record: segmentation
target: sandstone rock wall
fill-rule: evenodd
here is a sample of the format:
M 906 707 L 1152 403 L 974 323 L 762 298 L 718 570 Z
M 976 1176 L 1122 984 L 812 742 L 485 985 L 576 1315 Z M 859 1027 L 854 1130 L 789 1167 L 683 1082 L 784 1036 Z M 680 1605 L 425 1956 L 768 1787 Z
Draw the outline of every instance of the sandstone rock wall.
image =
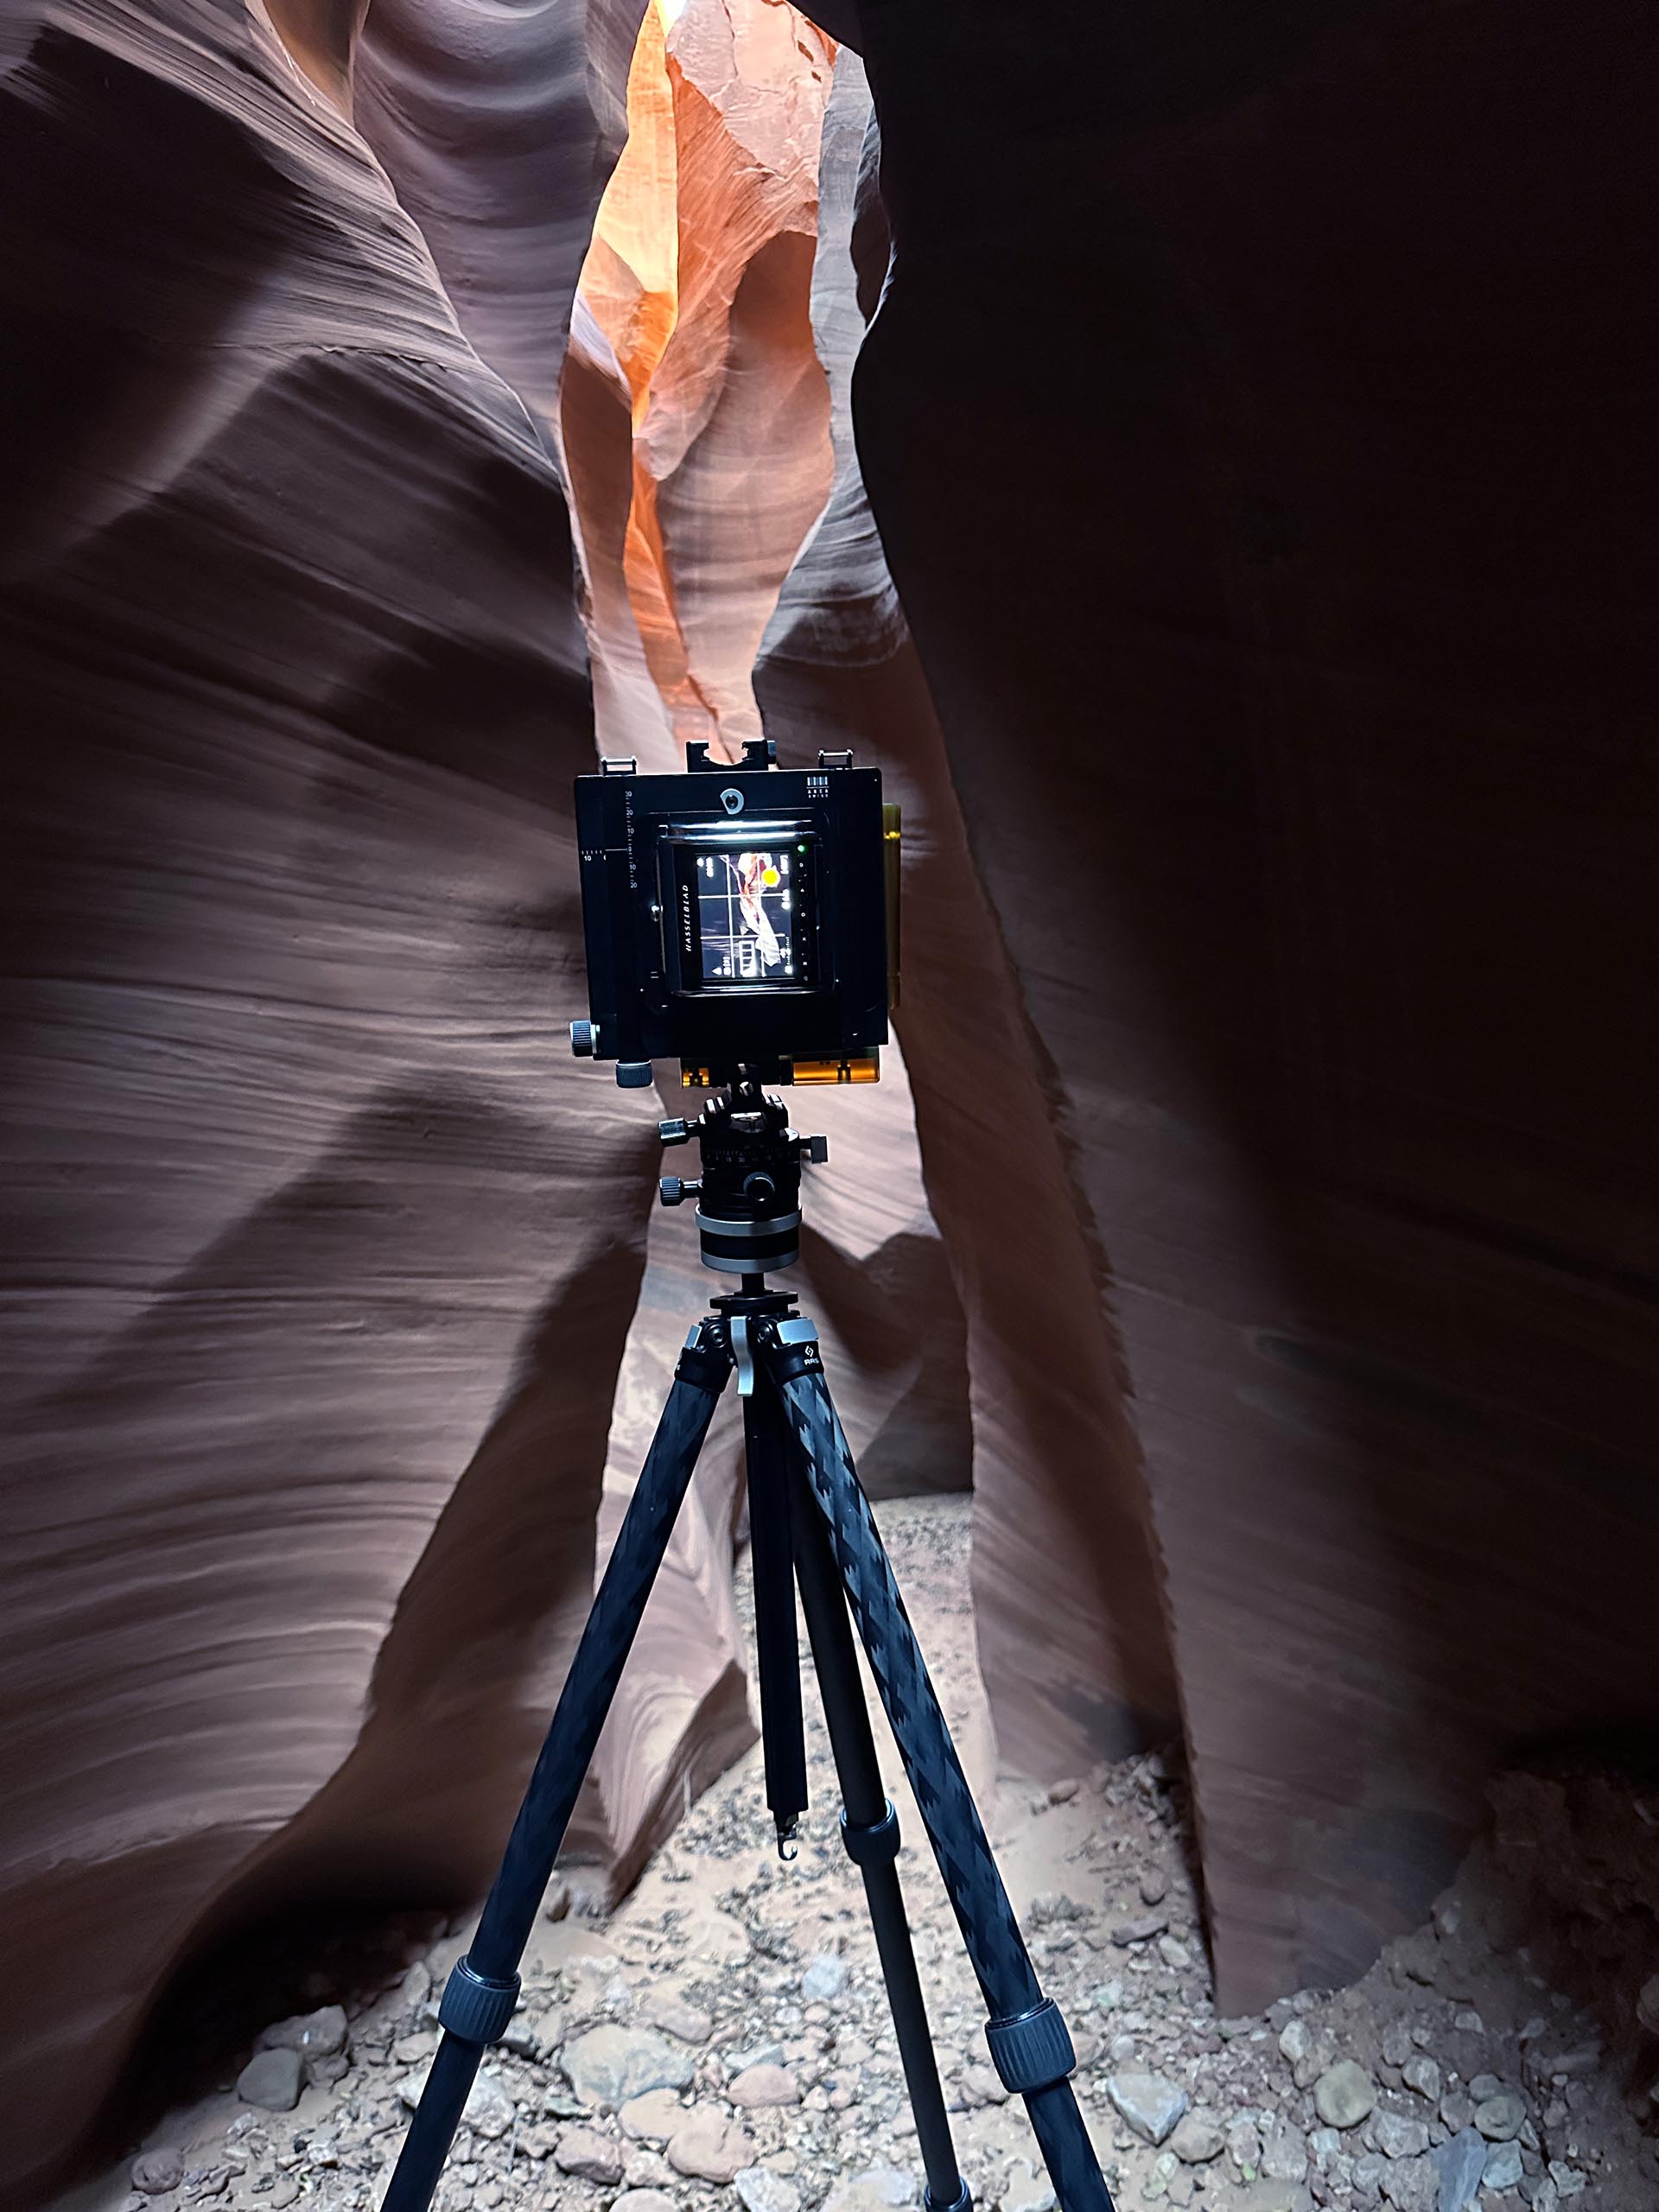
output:
M 18 441 L 5 512 L 4 1014 L 6 1030 L 4 1821 L 0 1904 L 9 1965 L 43 1997 L 0 2063 L 0 2189 L 28 2192 L 59 2169 L 180 1961 L 244 1921 L 342 1886 L 389 1900 L 474 1895 L 492 1866 L 652 1420 L 661 1358 L 707 1294 L 695 1267 L 645 1265 L 654 1103 L 620 1095 L 555 1048 L 582 995 L 569 786 L 594 749 L 568 515 L 554 467 L 559 363 L 581 255 L 616 146 L 633 21 L 597 11 L 536 72 L 503 17 L 385 8 L 358 53 L 355 15 L 165 3 L 108 10 L 65 6 L 10 20 L 0 64 L 10 364 Z M 919 1180 L 907 1090 L 895 1065 L 864 1200 L 826 1189 L 808 1260 L 852 1429 L 878 1485 L 967 1478 L 963 1326 Z M 571 1842 L 618 1878 L 752 1729 L 730 1637 L 733 1463 L 713 1455 Z
M 1651 54 L 1622 7 L 1183 6 L 1140 12 L 1060 4 L 1010 30 L 1002 8 L 864 0 L 861 35 L 880 124 L 894 268 L 855 378 L 855 418 L 874 507 L 939 715 L 971 847 L 1053 1083 L 1090 1232 L 1103 1249 L 1168 1595 L 1224 2010 L 1351 1974 L 1449 1873 L 1497 1755 L 1603 1715 L 1659 1713 L 1652 1454 L 1655 1060 L 1643 1011 L 1655 883 L 1655 566 Z
M 1499 1755 L 1595 1719 L 1653 1719 L 1651 1083 L 1635 917 L 1652 892 L 1650 279 L 1644 57 L 1618 9 L 1179 8 L 1145 21 L 1062 3 L 1008 35 L 1007 10 L 869 0 L 823 22 L 691 0 L 639 62 L 642 7 L 308 0 L 54 0 L 0 29 L 0 192 L 15 432 L 3 519 L 7 737 L 0 877 L 6 1055 L 0 1916 L 15 1982 L 49 1993 L 0 2063 L 0 2189 L 22 2195 L 57 2170 L 179 1960 L 233 1923 L 343 1882 L 393 1899 L 474 1894 L 490 1866 L 685 1327 L 705 1293 L 678 1220 L 648 1213 L 657 1102 L 620 1094 L 554 1049 L 582 995 L 569 784 L 601 740 L 662 766 L 699 717 L 728 749 L 761 720 L 789 758 L 846 742 L 882 762 L 907 809 L 906 998 L 887 1084 L 803 1107 L 832 1140 L 798 1286 L 822 1323 L 848 1427 L 878 1491 L 974 1478 L 981 1653 L 1003 1739 L 1046 1777 L 1185 1723 L 1224 2008 L 1351 1974 L 1439 1887 Z M 728 1580 L 737 1506 L 729 1413 L 700 1476 L 572 1841 L 620 1881 L 750 1732 Z M 646 379 L 629 381 L 624 314 L 667 296 L 639 277 L 574 302 L 639 71 L 651 75 L 674 299 Z
M 859 473 L 849 407 L 851 366 L 886 271 L 888 238 L 874 180 L 878 151 L 861 64 L 843 50 L 824 128 L 820 241 L 813 283 L 813 322 L 830 378 L 838 469 L 831 500 L 782 589 L 755 677 L 765 719 L 783 746 L 843 747 L 879 760 L 904 813 L 902 1038 L 929 1185 L 966 1320 L 976 1514 L 973 1571 L 980 1656 L 1000 1727 L 1026 1770 L 1053 1779 L 1173 1731 L 1176 1696 L 1103 1255 L 1080 1217 L 1070 1130 L 976 870 L 951 780 L 944 741 L 889 575 Z
M 2 87 L 13 470 L 5 518 L 5 1136 L 4 1835 L 0 1906 L 10 1974 L 35 1994 L 0 2064 L 0 2192 L 13 2199 L 61 2162 L 173 1967 L 218 1926 L 329 1882 L 370 1883 L 388 1897 L 469 1894 L 483 1878 L 588 1597 L 611 1395 L 640 1278 L 652 1140 L 648 1107 L 588 1082 L 550 1046 L 550 1008 L 581 991 L 569 784 L 591 757 L 590 713 L 563 499 L 525 410 L 463 338 L 423 241 L 364 147 L 251 16 L 182 6 L 51 10 L 10 30 Z

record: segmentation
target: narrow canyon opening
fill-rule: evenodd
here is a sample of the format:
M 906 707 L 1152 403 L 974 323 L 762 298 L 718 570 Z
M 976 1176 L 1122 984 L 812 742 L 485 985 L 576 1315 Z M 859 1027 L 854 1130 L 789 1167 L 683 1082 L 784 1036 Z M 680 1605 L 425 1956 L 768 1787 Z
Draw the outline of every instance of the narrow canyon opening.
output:
M 627 138 L 602 197 L 575 293 L 560 396 L 559 428 L 582 573 L 600 751 L 651 758 L 704 739 L 716 757 L 733 760 L 762 729 L 753 682 L 754 662 L 782 585 L 830 496 L 834 474 L 829 384 L 812 329 L 811 287 L 818 232 L 819 145 L 836 67 L 835 44 L 793 8 L 777 0 L 648 0 L 626 80 Z

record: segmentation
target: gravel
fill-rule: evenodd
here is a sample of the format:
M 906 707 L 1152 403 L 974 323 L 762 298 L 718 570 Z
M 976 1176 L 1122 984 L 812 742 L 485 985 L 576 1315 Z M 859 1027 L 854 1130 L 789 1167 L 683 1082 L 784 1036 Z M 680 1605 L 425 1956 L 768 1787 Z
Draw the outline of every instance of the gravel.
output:
M 1552 1990 L 1539 1963 L 1482 1940 L 1477 1904 L 1459 1919 L 1462 1891 L 1350 1990 L 1297 1993 L 1259 2015 L 1217 2014 L 1185 1842 L 1185 1797 L 1175 1761 L 1145 1756 L 1075 1776 L 1060 1796 L 991 1770 L 975 1656 L 963 1502 L 949 1498 L 877 1509 L 1046 1988 L 1063 2007 L 1080 2058 L 1074 2087 L 1121 2212 L 1170 2205 L 1183 2212 L 1627 2212 L 1659 2204 L 1659 2167 L 1646 2152 L 1592 2019 Z M 857 1876 L 841 1847 L 828 1741 L 810 1690 L 806 1725 L 812 1803 L 795 1864 L 780 1866 L 768 1845 L 757 1749 L 697 1801 L 618 1910 L 598 1912 L 590 1873 L 571 1868 L 559 1917 L 537 1920 L 512 2036 L 480 2071 L 436 2212 L 904 2212 L 918 2202 L 923 2174 Z M 155 2212 L 373 2212 L 436 2044 L 435 1995 L 467 1941 L 461 1924 L 396 1954 L 367 1990 L 296 1987 L 221 2077 L 280 2067 L 284 2108 L 215 2088 L 182 2103 L 77 2211 Z M 899 1810 L 905 1891 L 963 2172 L 982 2212 L 1054 2212 L 1021 2099 L 1008 2097 L 986 2056 L 983 2006 L 897 1764 L 881 1736 L 884 1775 Z

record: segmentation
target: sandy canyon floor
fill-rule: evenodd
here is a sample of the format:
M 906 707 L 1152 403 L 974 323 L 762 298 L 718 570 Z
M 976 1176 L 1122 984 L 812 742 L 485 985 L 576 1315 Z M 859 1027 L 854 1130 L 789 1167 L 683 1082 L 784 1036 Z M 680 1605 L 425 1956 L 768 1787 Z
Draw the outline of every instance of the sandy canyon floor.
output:
M 966 1498 L 885 1504 L 877 1513 L 1044 1983 L 1073 2027 L 1078 2097 L 1120 2207 L 1163 2203 L 1208 2212 L 1307 2212 L 1314 2205 L 1408 2212 L 1655 2212 L 1659 2163 L 1603 2059 L 1593 2024 L 1536 1973 L 1525 1949 L 1493 1948 L 1456 1890 L 1357 1987 L 1332 1995 L 1304 1992 L 1248 2020 L 1217 2018 L 1185 1844 L 1181 1783 L 1155 1755 L 1041 1790 L 998 1770 L 974 1655 Z M 839 1847 L 828 1739 L 809 1692 L 808 1750 L 814 1802 L 796 1862 L 778 1863 L 763 1806 L 758 1748 L 696 1803 L 632 1896 L 608 1917 L 592 1911 L 575 1869 L 537 1927 L 514 2030 L 487 2063 L 438 2202 L 546 2212 L 887 2212 L 920 2202 L 920 2168 L 858 1878 Z M 373 2212 L 436 2038 L 435 1996 L 467 1935 L 391 1929 L 377 1983 L 334 1986 L 322 1967 L 302 1985 L 304 2007 L 248 2037 L 192 2101 L 168 2110 L 114 2169 L 61 2200 L 60 2212 Z M 900 1866 L 963 2170 L 978 2206 L 1043 2212 L 1054 2204 L 1019 2101 L 1007 2101 L 987 2057 L 982 2008 L 914 1811 L 884 1738 L 884 1761 L 906 1845 Z

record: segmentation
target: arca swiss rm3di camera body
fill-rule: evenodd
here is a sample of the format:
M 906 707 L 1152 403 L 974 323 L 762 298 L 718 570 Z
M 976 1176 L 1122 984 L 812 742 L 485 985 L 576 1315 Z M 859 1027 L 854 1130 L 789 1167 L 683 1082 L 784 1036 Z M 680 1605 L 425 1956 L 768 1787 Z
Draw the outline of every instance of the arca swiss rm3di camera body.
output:
M 754 740 L 736 766 L 710 760 L 706 744 L 690 744 L 685 774 L 639 775 L 632 760 L 608 761 L 575 785 L 591 1018 L 570 1024 L 573 1052 L 616 1064 L 616 1081 L 626 1088 L 649 1084 L 653 1059 L 678 1058 L 685 1086 L 713 1088 L 744 1077 L 760 1084 L 875 1081 L 891 1005 L 897 1004 L 899 809 L 883 804 L 880 770 L 854 768 L 850 753 L 821 753 L 815 770 L 777 770 L 771 741 Z

